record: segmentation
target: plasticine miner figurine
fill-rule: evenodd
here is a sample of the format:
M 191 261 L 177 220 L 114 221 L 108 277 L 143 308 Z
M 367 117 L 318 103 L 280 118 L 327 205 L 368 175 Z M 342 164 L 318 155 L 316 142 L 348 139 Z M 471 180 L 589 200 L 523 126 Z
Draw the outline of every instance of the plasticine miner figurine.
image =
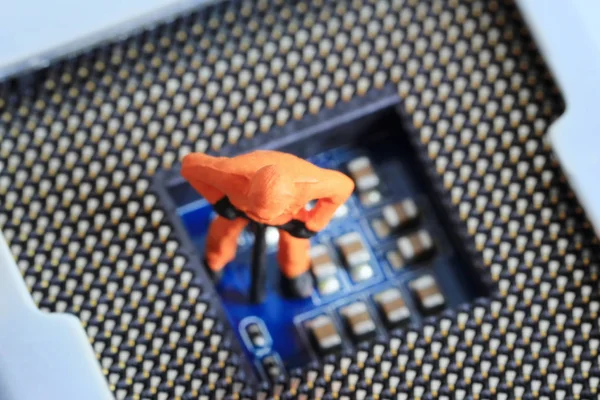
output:
M 328 224 L 338 207 L 348 199 L 354 189 L 354 182 L 341 172 L 320 168 L 294 155 L 275 151 L 255 151 L 231 158 L 210 156 L 200 153 L 188 154 L 183 160 L 181 174 L 213 207 L 218 215 L 211 223 L 206 244 L 205 262 L 215 280 L 219 279 L 226 264 L 235 257 L 238 237 L 249 223 L 257 227 L 273 226 L 279 228 L 280 235 L 278 260 L 283 277 L 282 282 L 287 293 L 299 297 L 309 297 L 314 287 L 309 270 L 309 238 Z M 304 208 L 311 200 L 317 200 L 316 205 L 309 212 Z

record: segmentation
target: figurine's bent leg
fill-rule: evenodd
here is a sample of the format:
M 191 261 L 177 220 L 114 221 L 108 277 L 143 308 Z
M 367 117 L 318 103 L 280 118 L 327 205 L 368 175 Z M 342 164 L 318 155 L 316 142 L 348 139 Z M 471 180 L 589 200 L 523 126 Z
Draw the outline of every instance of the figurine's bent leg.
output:
M 206 244 L 205 257 L 205 261 L 209 269 L 216 275 L 224 268 L 227 263 L 234 259 L 237 249 L 237 242 L 240 235 L 248 223 L 246 219 L 238 218 L 233 220 L 229 220 L 218 215 L 210 224 Z
M 282 284 L 285 291 L 292 296 L 305 298 L 311 296 L 313 289 L 313 282 L 312 277 L 309 271 L 310 263 L 309 253 L 310 243 L 308 239 L 303 239 L 294 237 L 287 232 L 280 230 L 278 261 L 282 275 Z
M 310 264 L 309 253 L 310 243 L 308 239 L 303 239 L 294 237 L 287 232 L 280 230 L 278 260 L 282 273 L 289 278 L 294 278 L 308 271 Z

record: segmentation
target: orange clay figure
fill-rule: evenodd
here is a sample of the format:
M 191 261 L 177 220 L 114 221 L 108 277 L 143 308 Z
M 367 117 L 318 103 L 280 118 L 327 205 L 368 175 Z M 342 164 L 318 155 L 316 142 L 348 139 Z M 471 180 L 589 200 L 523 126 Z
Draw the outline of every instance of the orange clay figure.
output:
M 209 156 L 201 153 L 188 154 L 183 160 L 181 174 L 214 208 L 218 215 L 211 223 L 206 244 L 205 263 L 215 279 L 219 279 L 225 266 L 235 257 L 238 237 L 250 221 L 265 226 L 276 226 L 280 232 L 278 260 L 283 277 L 282 283 L 293 296 L 308 297 L 312 294 L 313 284 L 309 271 L 309 237 L 326 227 L 340 205 L 346 202 L 354 189 L 354 182 L 341 172 L 320 168 L 301 158 L 283 152 L 260 150 L 230 158 Z M 318 201 L 309 212 L 305 207 L 312 200 Z

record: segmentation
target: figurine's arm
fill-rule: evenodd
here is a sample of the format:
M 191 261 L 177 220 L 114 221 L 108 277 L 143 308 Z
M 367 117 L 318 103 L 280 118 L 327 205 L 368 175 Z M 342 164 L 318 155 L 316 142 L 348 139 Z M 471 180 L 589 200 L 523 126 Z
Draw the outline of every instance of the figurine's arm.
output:
M 218 181 L 219 177 L 215 175 L 214 158 L 201 153 L 192 153 L 185 156 L 182 162 L 181 175 L 189 182 L 191 186 L 203 196 L 209 203 L 213 204 L 225 197 L 225 194 L 218 189 L 214 183 Z
M 325 228 L 332 218 L 338 208 L 347 201 L 354 189 L 354 183 L 348 176 L 336 171 L 328 171 L 320 182 L 318 182 L 314 188 L 315 196 L 318 200 L 314 208 L 308 214 L 305 222 L 306 228 L 313 232 L 317 232 Z

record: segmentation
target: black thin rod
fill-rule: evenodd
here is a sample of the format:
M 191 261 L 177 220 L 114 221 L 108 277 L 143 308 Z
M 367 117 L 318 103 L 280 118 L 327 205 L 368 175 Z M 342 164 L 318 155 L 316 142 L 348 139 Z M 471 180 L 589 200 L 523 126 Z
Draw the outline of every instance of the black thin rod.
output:
M 266 285 L 267 270 L 266 259 L 266 228 L 265 224 L 253 223 L 254 233 L 254 244 L 252 256 L 252 279 L 250 293 L 250 300 L 256 304 L 260 303 L 264 300 Z

